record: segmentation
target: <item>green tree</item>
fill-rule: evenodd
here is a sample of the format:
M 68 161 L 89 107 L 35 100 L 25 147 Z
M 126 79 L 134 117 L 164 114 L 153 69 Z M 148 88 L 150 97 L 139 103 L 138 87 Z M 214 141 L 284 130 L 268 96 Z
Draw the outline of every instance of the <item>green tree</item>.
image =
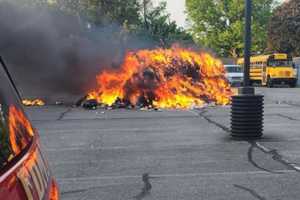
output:
M 149 38 L 164 47 L 168 47 L 177 42 L 182 43 L 193 43 L 193 39 L 191 35 L 186 32 L 183 28 L 178 27 L 175 21 L 170 20 L 170 15 L 166 11 L 166 2 L 162 2 L 157 6 L 153 8 L 151 1 L 145 0 L 143 8 L 143 19 L 139 26 L 138 33 L 145 38 Z
M 238 57 L 243 55 L 244 12 L 244 0 L 186 0 L 186 6 L 189 19 L 192 23 L 191 31 L 196 41 L 200 44 L 213 49 L 221 56 L 227 56 Z M 272 13 L 272 10 L 275 0 L 253 0 L 253 20 L 252 29 L 253 31 L 252 52 L 260 52 L 265 50 L 267 45 L 267 27 L 268 21 Z
M 280 6 L 276 8 L 272 17 L 269 23 L 268 32 L 268 51 L 283 52 L 288 53 L 296 56 L 300 56 L 300 41 L 299 37 L 300 33 L 300 2 L 297 0 L 291 0 L 284 3 Z
M 167 47 L 176 42 L 185 43 L 193 43 L 193 37 L 183 29 L 177 26 L 175 22 L 171 20 L 169 15 L 166 11 L 166 2 L 162 2 L 157 6 L 153 7 L 152 0 L 72 0 L 11 0 L 22 4 L 33 7 L 42 7 L 54 11 L 58 11 L 68 15 L 74 16 L 80 19 L 79 23 L 85 20 L 94 26 L 99 27 L 105 25 L 115 23 L 125 30 L 116 32 L 116 38 L 121 38 L 123 40 L 122 45 L 127 40 L 126 37 L 131 34 L 135 34 L 149 41 L 153 41 L 162 46 Z
M 109 23 L 113 22 L 123 24 L 125 21 L 130 24 L 134 24 L 139 22 L 139 15 L 140 5 L 137 0 L 125 0 L 127 1 L 119 0 L 50 0 L 55 2 L 52 5 L 65 12 L 80 16 L 97 25 L 101 25 L 105 23 Z
M 135 24 L 139 23 L 140 19 L 140 12 L 141 6 L 139 0 L 85 0 L 9 0 L 22 5 L 34 7 L 43 7 L 47 9 L 51 8 L 62 11 L 66 14 L 72 15 L 83 18 L 97 25 L 101 25 L 105 23 L 110 23 L 112 22 L 122 24 L 126 21 L 129 24 Z

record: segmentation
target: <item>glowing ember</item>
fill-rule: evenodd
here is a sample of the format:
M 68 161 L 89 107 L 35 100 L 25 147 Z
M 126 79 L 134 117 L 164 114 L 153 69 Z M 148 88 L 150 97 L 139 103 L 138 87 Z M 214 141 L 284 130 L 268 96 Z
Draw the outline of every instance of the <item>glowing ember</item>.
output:
M 113 69 L 102 71 L 97 77 L 98 88 L 89 93 L 87 99 L 96 99 L 99 103 L 111 106 L 119 101 L 124 102 L 130 105 L 153 106 L 159 108 L 190 108 L 195 106 L 199 107 L 207 103 L 213 102 L 219 105 L 225 105 L 230 103 L 231 89 L 229 84 L 225 77 L 225 70 L 223 64 L 218 60 L 206 53 L 198 53 L 194 51 L 175 46 L 170 49 L 142 50 L 135 52 L 128 52 L 120 69 L 116 70 Z
M 9 113 L 8 117 L 9 123 L 10 141 L 12 149 L 15 154 L 16 155 L 20 153 L 29 143 L 34 134 L 34 131 L 29 121 L 23 113 L 23 112 L 14 106 L 10 106 L 9 109 Z
M 25 99 L 23 100 L 22 101 L 23 105 L 28 106 L 44 106 L 45 104 L 46 103 L 42 100 L 40 99 L 28 100 L 30 99 Z

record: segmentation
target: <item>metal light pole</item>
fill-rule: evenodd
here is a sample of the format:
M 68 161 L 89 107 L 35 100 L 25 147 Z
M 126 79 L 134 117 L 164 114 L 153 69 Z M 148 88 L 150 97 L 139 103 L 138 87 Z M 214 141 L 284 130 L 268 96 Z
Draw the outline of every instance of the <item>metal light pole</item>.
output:
M 250 65 L 251 47 L 251 33 L 252 15 L 252 0 L 245 0 L 245 34 L 244 38 L 245 42 L 244 57 L 244 87 L 248 87 L 249 85 L 249 81 Z
M 231 118 L 231 136 L 237 138 L 247 139 L 260 138 L 263 134 L 263 116 L 264 104 L 263 106 L 264 96 L 262 95 L 256 95 L 254 88 L 250 86 L 250 79 L 249 81 L 250 73 L 250 68 L 251 46 L 251 28 L 252 6 L 252 0 L 245 0 L 245 35 L 244 66 L 244 83 L 243 87 L 239 88 L 239 94 L 232 97 Z

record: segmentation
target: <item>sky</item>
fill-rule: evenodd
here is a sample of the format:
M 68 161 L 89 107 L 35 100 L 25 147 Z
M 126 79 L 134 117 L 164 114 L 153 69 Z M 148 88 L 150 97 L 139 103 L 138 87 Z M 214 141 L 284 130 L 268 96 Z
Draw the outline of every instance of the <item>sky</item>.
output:
M 166 0 L 167 2 L 167 10 L 170 14 L 171 15 L 171 19 L 176 21 L 179 26 L 184 27 L 186 23 L 186 16 L 184 12 L 185 8 L 185 0 Z M 154 0 L 152 1 L 156 4 L 163 0 Z

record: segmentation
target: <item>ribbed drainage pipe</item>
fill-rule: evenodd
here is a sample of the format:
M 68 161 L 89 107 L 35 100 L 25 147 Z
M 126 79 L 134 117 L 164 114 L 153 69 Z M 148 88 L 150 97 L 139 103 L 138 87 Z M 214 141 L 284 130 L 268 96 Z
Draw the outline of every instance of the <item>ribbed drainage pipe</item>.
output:
M 238 138 L 259 138 L 263 135 L 264 107 L 264 95 L 257 95 L 254 93 L 254 89 L 250 88 L 241 88 L 238 95 L 232 97 L 231 118 L 231 136 Z

